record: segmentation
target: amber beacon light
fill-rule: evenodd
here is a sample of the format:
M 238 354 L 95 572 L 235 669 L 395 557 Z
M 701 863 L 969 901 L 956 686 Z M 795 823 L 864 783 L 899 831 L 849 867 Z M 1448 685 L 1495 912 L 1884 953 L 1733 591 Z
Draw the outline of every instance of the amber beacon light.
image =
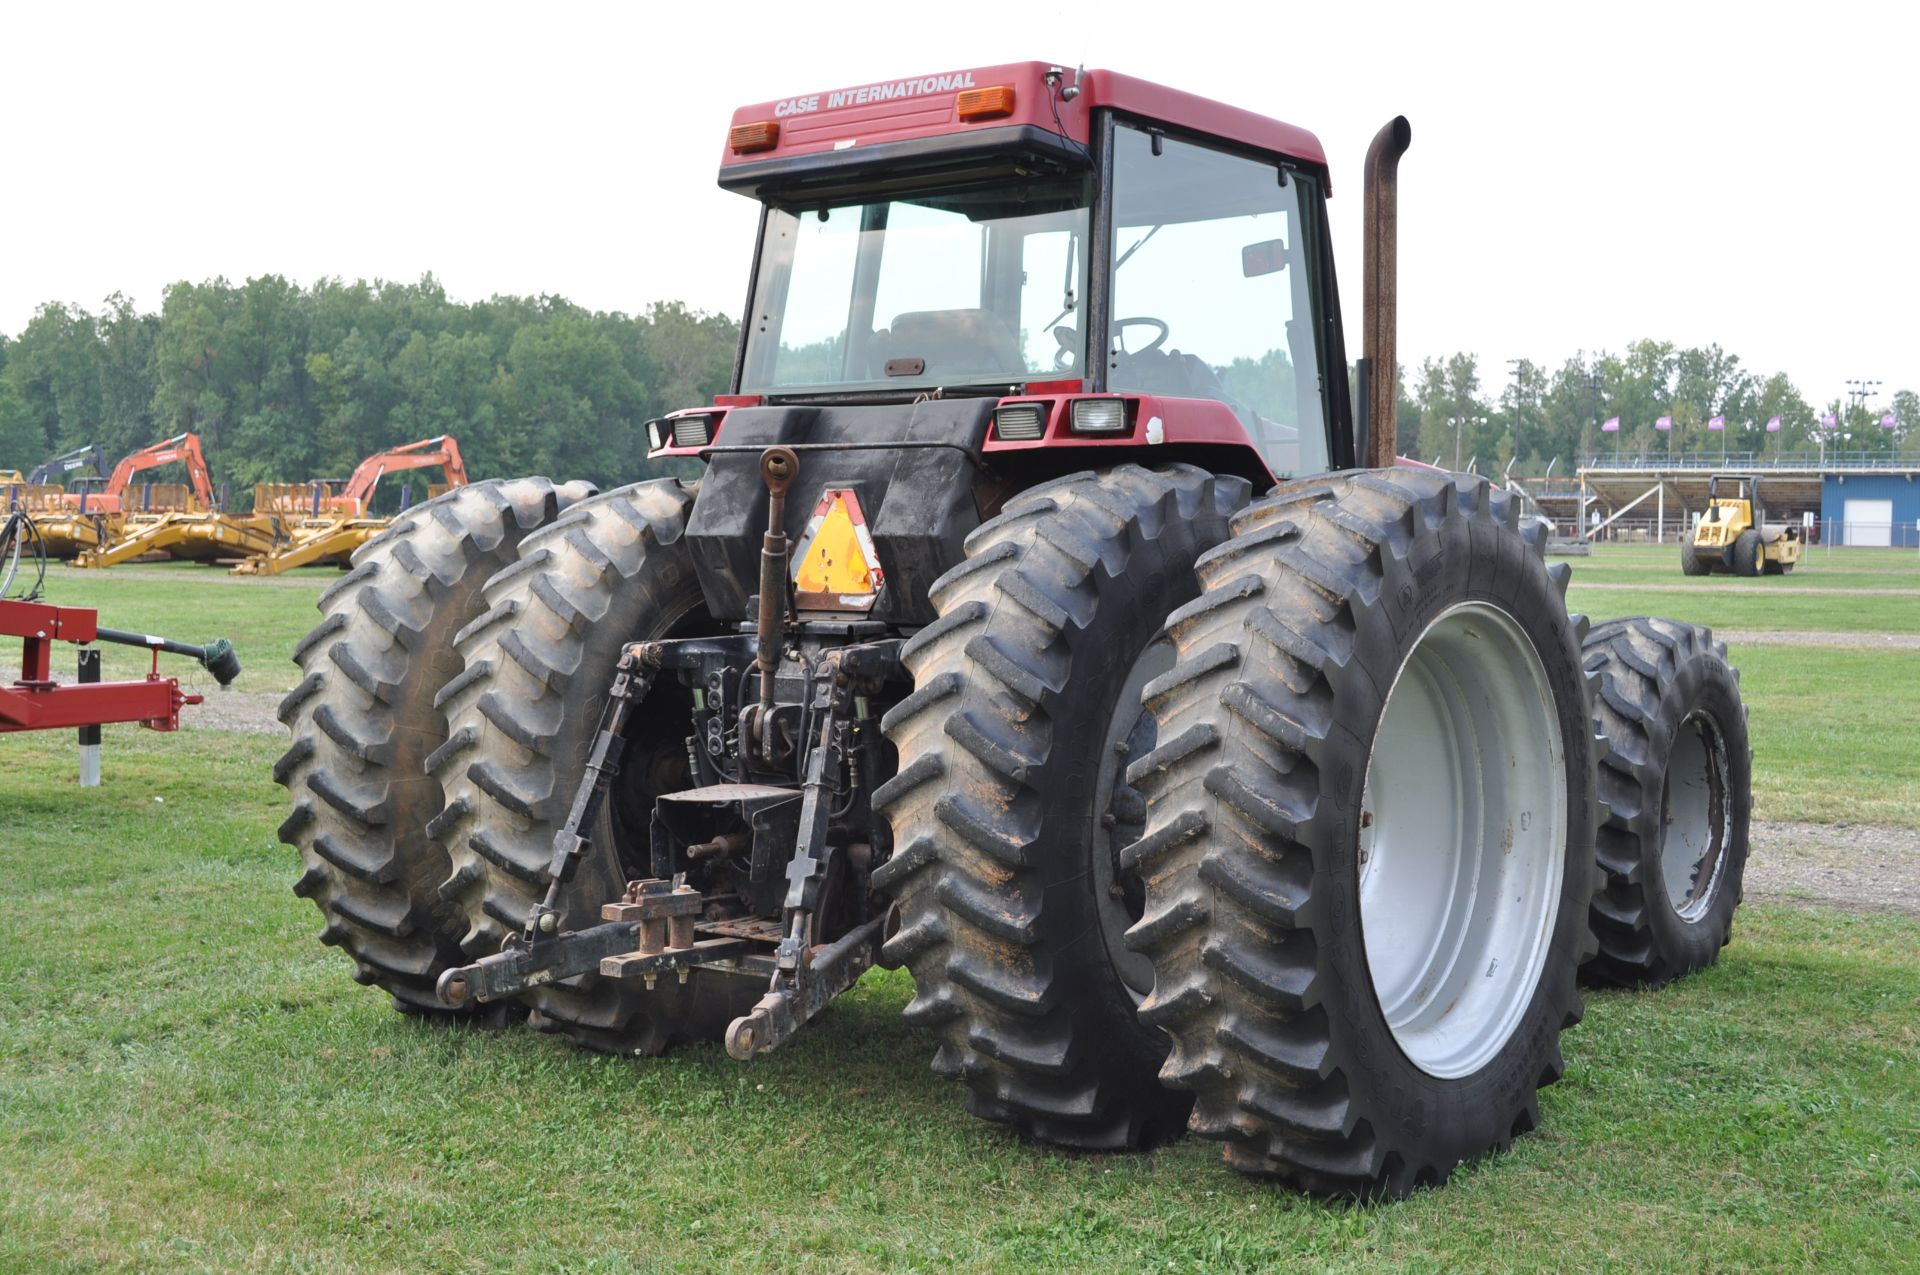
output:
M 957 97 L 957 113 L 962 120 L 1001 118 L 1013 113 L 1015 102 L 1015 92 L 1013 87 L 1003 85 L 962 91 Z
M 729 149 L 738 155 L 774 149 L 778 141 L 779 128 L 777 121 L 761 121 L 733 126 L 729 133 Z

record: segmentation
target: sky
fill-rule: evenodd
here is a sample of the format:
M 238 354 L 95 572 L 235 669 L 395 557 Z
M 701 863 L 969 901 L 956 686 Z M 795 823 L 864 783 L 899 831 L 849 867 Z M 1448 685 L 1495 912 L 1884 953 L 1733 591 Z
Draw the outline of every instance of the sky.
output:
M 722 142 L 736 104 L 1028 57 L 1123 71 L 1296 123 L 1319 134 L 1333 165 L 1332 213 L 1351 350 L 1359 346 L 1361 158 L 1372 133 L 1395 113 L 1409 116 L 1415 140 L 1401 167 L 1400 348 L 1403 365 L 1465 349 L 1480 355 L 1483 392 L 1498 395 L 1517 356 L 1547 363 L 1647 337 L 1688 345 L 1717 342 L 1759 373 L 1785 371 L 1810 402 L 1834 400 L 1850 378 L 1881 381 L 1875 402 L 1920 383 L 1920 178 L 1912 133 L 1920 108 L 1907 68 L 1920 33 L 1920 10 L 1897 4 L 1319 5 L 1106 2 L 571 4 L 227 4 L 10 5 L 0 39 L 0 332 L 16 333 L 47 300 L 95 308 L 114 291 L 155 310 L 169 281 L 281 273 L 305 285 L 325 276 L 411 280 L 431 271 L 456 299 L 548 292 L 596 309 L 637 311 L 660 299 L 738 316 L 750 262 L 755 208 L 713 184 Z

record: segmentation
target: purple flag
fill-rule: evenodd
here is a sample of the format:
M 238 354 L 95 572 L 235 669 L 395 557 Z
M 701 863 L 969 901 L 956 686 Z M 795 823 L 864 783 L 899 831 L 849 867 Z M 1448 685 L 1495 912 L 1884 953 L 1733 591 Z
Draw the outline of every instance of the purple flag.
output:
M 1838 426 L 1836 413 L 1828 413 L 1820 418 L 1819 424 L 1822 429 L 1827 430 L 1835 430 Z
M 1601 424 L 1600 429 L 1603 432 L 1619 432 L 1620 428 L 1620 418 L 1616 416 L 1606 420 Z
M 1670 415 L 1662 415 L 1656 420 L 1655 425 L 1656 430 L 1663 431 L 1670 431 L 1672 428 L 1672 419 Z
M 1770 418 L 1766 425 L 1766 432 L 1773 433 L 1781 432 L 1782 424 L 1782 418 L 1777 415 Z
M 1896 428 L 1897 424 L 1895 416 L 1892 412 L 1885 413 L 1880 421 L 1880 428 L 1887 430 L 1892 430 Z
M 1706 429 L 1718 431 L 1725 429 L 1725 417 L 1717 415 L 1709 419 L 1706 424 Z

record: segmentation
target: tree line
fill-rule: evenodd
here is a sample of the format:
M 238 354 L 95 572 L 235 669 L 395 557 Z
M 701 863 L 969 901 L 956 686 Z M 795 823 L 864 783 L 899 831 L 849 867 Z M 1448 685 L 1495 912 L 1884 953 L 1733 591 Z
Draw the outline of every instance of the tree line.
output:
M 644 422 L 667 411 L 700 404 L 728 388 L 738 329 L 733 320 L 665 302 L 637 315 L 590 311 L 558 297 L 496 297 L 468 304 L 452 300 L 431 276 L 409 284 L 324 279 L 306 288 L 270 274 L 235 285 L 223 279 L 169 286 L 158 313 L 142 313 L 125 296 L 111 296 L 98 312 L 59 303 L 43 305 L 17 336 L 0 335 L 0 467 L 28 469 L 49 455 L 98 441 L 110 463 L 145 444 L 191 429 L 200 435 L 215 483 L 228 485 L 235 507 L 246 507 L 254 483 L 346 476 L 363 456 L 442 433 L 456 436 L 474 478 L 536 473 L 613 485 L 649 476 Z
M 0 334 L 0 467 L 28 469 L 49 455 L 97 441 L 112 460 L 157 439 L 191 429 L 201 435 L 214 477 L 243 508 L 254 483 L 345 476 L 363 456 L 439 433 L 457 436 L 474 477 L 538 473 L 614 485 L 650 476 L 643 422 L 672 409 L 703 404 L 727 388 L 738 332 L 734 320 L 662 302 L 637 315 L 590 311 L 556 296 L 453 301 L 430 275 L 413 284 L 323 279 L 306 288 L 270 274 L 235 284 L 222 279 L 169 286 L 157 314 L 140 312 L 125 296 L 111 296 L 98 311 L 57 303 L 45 304 L 15 337 Z M 1398 426 L 1402 452 L 1424 459 L 1526 475 L 1571 471 L 1583 456 L 1615 452 L 1816 454 L 1820 448 L 1886 453 L 1920 437 L 1920 395 L 1904 389 L 1891 396 L 1897 429 L 1879 428 L 1883 404 L 1805 398 L 1784 374 L 1759 374 L 1716 345 L 1693 349 L 1642 339 L 1620 353 L 1578 353 L 1555 367 L 1517 359 L 1506 378 L 1484 378 L 1474 354 L 1458 353 L 1402 369 Z M 1713 415 L 1728 419 L 1723 433 L 1703 428 Z M 1660 416 L 1672 417 L 1670 434 L 1653 428 Z M 1616 434 L 1599 427 L 1614 416 L 1622 423 Z M 1763 425 L 1777 415 L 1783 428 L 1768 434 Z M 1819 428 L 1829 412 L 1839 428 Z
M 1718 345 L 1682 348 L 1668 342 L 1641 339 L 1621 353 L 1579 353 L 1552 369 L 1528 359 L 1514 360 L 1501 388 L 1490 390 L 1472 353 L 1425 360 L 1415 369 L 1403 369 L 1397 423 L 1402 453 L 1448 465 L 1478 462 L 1478 471 L 1532 475 L 1571 472 L 1584 457 L 1642 453 L 1704 456 L 1728 453 L 1816 457 L 1821 450 L 1889 454 L 1920 438 L 1920 395 L 1905 389 L 1890 396 L 1895 429 L 1881 428 L 1887 401 L 1853 399 L 1809 400 L 1782 374 L 1756 373 Z M 1705 428 L 1715 416 L 1726 418 L 1723 431 Z M 1604 421 L 1619 418 L 1618 432 L 1602 431 Z M 1655 428 L 1662 416 L 1671 418 L 1671 431 Z M 1778 433 L 1765 428 L 1776 415 L 1781 423 Z M 1819 421 L 1831 413 L 1835 427 L 1823 428 Z

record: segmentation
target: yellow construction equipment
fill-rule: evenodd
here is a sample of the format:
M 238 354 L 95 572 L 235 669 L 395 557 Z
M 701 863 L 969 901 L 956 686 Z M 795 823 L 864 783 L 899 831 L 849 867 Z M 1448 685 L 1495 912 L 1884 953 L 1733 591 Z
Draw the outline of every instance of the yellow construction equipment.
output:
M 219 526 L 230 518 L 217 512 L 217 503 L 198 436 L 190 431 L 158 442 L 122 458 L 107 481 L 106 490 L 96 496 L 83 485 L 80 493 L 68 493 L 71 514 L 40 523 L 51 555 L 56 538 L 73 544 L 72 566 L 107 567 L 162 549 L 177 557 L 206 560 L 222 555 L 235 556 L 251 551 L 245 545 L 259 543 L 250 519 L 235 519 L 232 528 Z M 133 477 L 140 472 L 179 461 L 187 466 L 192 492 L 177 484 L 146 485 L 136 498 L 128 492 Z
M 263 484 L 255 488 L 255 510 L 277 514 L 286 526 L 287 538 L 280 546 L 243 560 L 232 569 L 235 574 L 270 575 L 309 565 L 348 565 L 353 551 L 388 527 L 390 517 L 372 515 L 369 508 L 377 483 L 387 474 L 437 465 L 444 467 L 450 485 L 428 488 L 429 497 L 468 482 L 457 440 L 444 435 L 378 453 L 363 460 L 343 486 L 336 480 L 317 480 L 310 484 Z
M 48 556 L 67 558 L 82 550 L 95 547 L 116 530 L 108 526 L 98 506 L 106 465 L 98 444 L 88 444 L 47 460 L 23 476 L 19 471 L 0 471 L 0 514 L 24 513 L 32 518 Z M 71 492 L 61 484 L 70 477 L 74 484 Z M 92 472 L 75 474 L 83 468 Z
M 279 520 L 267 514 L 236 515 L 204 510 L 172 512 L 154 517 L 129 519 L 120 537 L 107 547 L 78 555 L 73 565 L 102 569 L 161 551 L 176 559 L 211 563 L 215 561 L 270 553 L 285 541 Z
M 1800 561 L 1803 548 L 1801 529 L 1789 523 L 1767 523 L 1758 476 L 1727 474 L 1710 478 L 1708 507 L 1681 541 L 1682 574 L 1701 577 L 1720 570 L 1744 577 L 1787 574 Z

